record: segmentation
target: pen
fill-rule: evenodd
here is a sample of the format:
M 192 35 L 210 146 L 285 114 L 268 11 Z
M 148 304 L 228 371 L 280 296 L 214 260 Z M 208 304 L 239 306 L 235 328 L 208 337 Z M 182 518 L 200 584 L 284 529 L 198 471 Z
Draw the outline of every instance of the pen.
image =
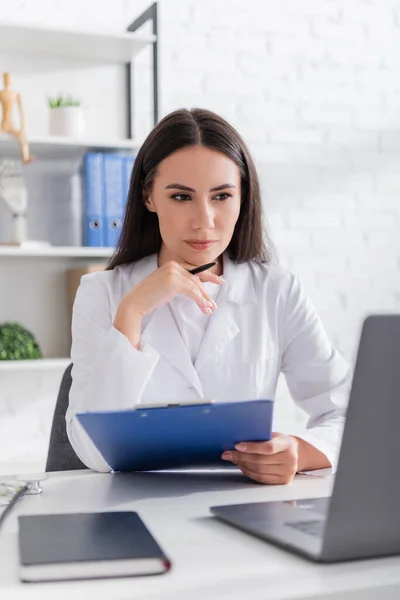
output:
M 194 268 L 194 269 L 189 270 L 189 273 L 194 274 L 194 275 L 206 270 L 212 267 L 217 264 L 216 262 L 212 262 Z

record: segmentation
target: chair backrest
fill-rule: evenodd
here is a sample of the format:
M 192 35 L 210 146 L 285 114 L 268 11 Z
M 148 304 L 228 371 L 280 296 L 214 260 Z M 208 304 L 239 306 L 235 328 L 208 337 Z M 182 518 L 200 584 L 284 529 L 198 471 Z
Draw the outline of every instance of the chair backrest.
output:
M 86 467 L 77 456 L 70 443 L 67 435 L 65 417 L 69 402 L 69 392 L 72 382 L 71 372 L 72 368 L 72 364 L 67 367 L 64 373 L 60 386 L 55 408 L 50 438 L 46 467 L 46 471 L 55 471 L 85 469 Z

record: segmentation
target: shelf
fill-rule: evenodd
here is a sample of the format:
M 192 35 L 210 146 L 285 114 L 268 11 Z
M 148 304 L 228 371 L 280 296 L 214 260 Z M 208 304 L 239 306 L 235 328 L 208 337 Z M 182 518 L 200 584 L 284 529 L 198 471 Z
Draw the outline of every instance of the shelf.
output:
M 22 56 L 27 58 L 27 64 L 31 64 L 34 59 L 45 60 L 50 57 L 64 63 L 67 68 L 70 61 L 78 62 L 81 66 L 106 64 L 127 63 L 145 47 L 155 42 L 156 36 L 151 34 L 131 33 L 96 32 L 84 30 L 77 30 L 31 25 L 11 21 L 5 22 L 0 23 L 0 53 Z
M 52 359 L 19 360 L 12 360 L 8 361 L 0 360 L 0 373 L 5 372 L 36 371 L 41 370 L 46 371 L 55 369 L 65 370 L 71 362 L 71 358 L 56 358 Z
M 54 258 L 58 257 L 67 258 L 110 258 L 114 250 L 113 248 L 99 247 L 65 247 L 61 246 L 27 247 L 0 245 L 0 257 L 45 257 Z
M 81 138 L 72 138 L 57 136 L 28 136 L 28 140 L 31 153 L 38 158 L 50 158 L 54 159 L 81 155 L 90 150 L 109 151 L 118 151 L 133 152 L 138 149 L 140 144 L 134 140 L 129 139 L 125 139 L 110 141 Z M 20 156 L 20 148 L 15 136 L 10 135 L 0 134 L 0 155 L 15 156 Z

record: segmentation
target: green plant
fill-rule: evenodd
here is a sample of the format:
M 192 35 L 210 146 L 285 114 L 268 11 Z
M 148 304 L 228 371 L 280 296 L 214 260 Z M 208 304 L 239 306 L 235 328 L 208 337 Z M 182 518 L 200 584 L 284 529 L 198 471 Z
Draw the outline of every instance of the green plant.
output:
M 39 346 L 32 333 L 18 323 L 12 322 L 0 324 L 0 360 L 14 360 L 39 359 L 43 357 Z
M 56 108 L 76 106 L 81 106 L 81 101 L 71 96 L 64 96 L 60 93 L 57 97 L 48 97 L 48 104 L 51 109 Z

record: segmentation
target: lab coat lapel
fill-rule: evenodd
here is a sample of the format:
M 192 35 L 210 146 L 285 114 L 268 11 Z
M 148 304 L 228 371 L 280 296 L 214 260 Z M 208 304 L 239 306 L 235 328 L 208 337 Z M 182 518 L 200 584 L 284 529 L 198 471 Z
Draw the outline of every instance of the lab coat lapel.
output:
M 217 308 L 210 318 L 195 364 L 196 371 L 199 372 L 206 364 L 215 360 L 223 353 L 226 347 L 236 336 L 239 332 L 237 318 L 243 304 L 257 303 L 252 273 L 248 263 L 234 264 L 225 252 L 224 257 L 224 270 L 223 275 L 225 283 L 217 300 Z
M 226 301 L 218 301 L 218 307 L 211 317 L 204 335 L 195 364 L 196 371 L 198 372 L 209 362 L 216 360 L 222 353 L 227 344 L 238 334 L 239 330 L 235 317 L 235 305 Z
M 202 387 L 185 345 L 184 344 L 181 336 L 170 309 L 168 305 L 163 305 L 144 317 L 144 327 L 142 333 L 142 338 L 149 344 L 162 356 L 171 363 L 202 396 Z M 154 254 L 141 260 L 136 266 L 131 279 L 131 286 L 133 287 L 152 272 L 158 268 L 157 261 L 158 263 L 157 255 Z
M 187 349 L 183 341 L 170 309 L 168 305 L 162 305 L 155 310 L 142 333 L 142 337 L 162 356 L 170 362 L 188 381 L 202 396 L 202 386 L 192 363 Z

